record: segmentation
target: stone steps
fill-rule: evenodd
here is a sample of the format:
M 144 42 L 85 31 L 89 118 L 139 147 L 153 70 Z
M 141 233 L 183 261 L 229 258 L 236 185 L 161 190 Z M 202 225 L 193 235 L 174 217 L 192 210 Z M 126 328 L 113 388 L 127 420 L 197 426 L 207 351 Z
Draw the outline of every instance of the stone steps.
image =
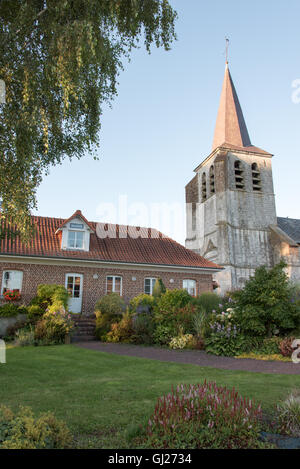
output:
M 71 339 L 72 342 L 84 342 L 96 340 L 95 333 L 95 328 L 96 324 L 95 319 L 92 318 L 74 317 L 73 320 L 75 324 L 75 329 Z

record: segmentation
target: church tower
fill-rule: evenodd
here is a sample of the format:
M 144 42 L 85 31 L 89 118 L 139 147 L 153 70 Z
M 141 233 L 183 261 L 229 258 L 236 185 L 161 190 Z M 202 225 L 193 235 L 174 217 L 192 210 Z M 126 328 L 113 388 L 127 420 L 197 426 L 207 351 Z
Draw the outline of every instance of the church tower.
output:
M 187 219 L 187 232 L 186 247 L 223 266 L 224 270 L 216 275 L 216 280 L 220 287 L 221 293 L 241 287 L 259 265 L 272 266 L 274 262 L 271 244 L 272 227 L 277 225 L 271 161 L 273 155 L 252 145 L 238 98 L 227 62 L 211 152 L 194 171 L 196 174 L 186 187 Z

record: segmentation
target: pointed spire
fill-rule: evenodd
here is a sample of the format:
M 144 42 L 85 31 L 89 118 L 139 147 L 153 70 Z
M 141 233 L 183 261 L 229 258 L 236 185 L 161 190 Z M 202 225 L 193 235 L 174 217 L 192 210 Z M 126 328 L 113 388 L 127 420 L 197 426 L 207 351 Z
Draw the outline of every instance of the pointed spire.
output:
M 240 147 L 246 147 L 251 146 L 251 143 L 237 94 L 229 71 L 227 59 L 226 60 L 225 73 L 219 108 L 216 124 L 212 150 L 214 150 L 225 143 Z

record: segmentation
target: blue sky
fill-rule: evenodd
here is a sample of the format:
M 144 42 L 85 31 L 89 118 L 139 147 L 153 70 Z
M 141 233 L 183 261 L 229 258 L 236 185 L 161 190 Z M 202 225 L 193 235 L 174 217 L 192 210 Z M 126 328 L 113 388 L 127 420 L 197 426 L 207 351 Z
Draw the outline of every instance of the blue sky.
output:
M 118 91 L 112 107 L 104 110 L 100 135 L 99 161 L 94 161 L 89 154 L 80 160 L 67 161 L 51 170 L 38 190 L 38 209 L 35 214 L 68 218 L 76 209 L 80 209 L 89 220 L 135 223 L 139 225 L 152 225 L 184 244 L 185 230 L 183 211 L 185 186 L 194 175 L 193 170 L 210 152 L 224 72 L 225 54 L 225 35 L 230 38 L 229 65 L 241 104 L 252 143 L 274 154 L 273 170 L 277 215 L 300 219 L 298 206 L 300 166 L 300 105 L 292 101 L 294 80 L 300 79 L 300 41 L 299 28 L 300 4 L 298 0 L 241 2 L 237 0 L 170 0 L 171 5 L 178 11 L 177 31 L 178 39 L 169 52 L 154 48 L 150 56 L 142 48 L 133 52 L 131 63 L 125 63 L 125 71 L 120 73 Z M 156 204 L 163 204 L 167 207 L 173 206 L 178 215 L 168 224 L 162 211 L 158 217 L 150 215 Z M 102 204 L 114 204 L 117 210 L 109 214 L 109 207 Z M 128 205 L 130 215 L 124 216 Z

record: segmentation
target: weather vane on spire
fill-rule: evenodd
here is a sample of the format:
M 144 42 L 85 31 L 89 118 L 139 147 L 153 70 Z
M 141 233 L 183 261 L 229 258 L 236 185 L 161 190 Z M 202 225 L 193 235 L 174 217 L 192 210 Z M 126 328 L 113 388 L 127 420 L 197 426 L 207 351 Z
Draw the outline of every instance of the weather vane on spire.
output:
M 229 42 L 229 38 L 225 37 L 226 45 L 226 64 L 228 64 L 228 56 Z

